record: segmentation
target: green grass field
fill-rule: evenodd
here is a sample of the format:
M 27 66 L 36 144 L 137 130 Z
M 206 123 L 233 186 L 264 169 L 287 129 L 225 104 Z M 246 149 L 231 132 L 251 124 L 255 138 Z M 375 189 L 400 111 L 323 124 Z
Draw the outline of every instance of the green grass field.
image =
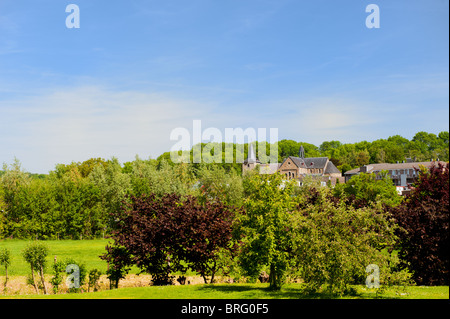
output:
M 49 266 L 53 261 L 56 255 L 58 260 L 63 260 L 70 257 L 81 263 L 85 263 L 88 270 L 96 268 L 105 273 L 107 266 L 106 262 L 100 259 L 99 256 L 105 253 L 105 247 L 108 243 L 108 240 L 104 239 L 98 239 L 94 240 L 55 240 L 43 241 L 49 247 L 49 254 L 47 258 L 48 262 L 46 273 L 51 274 L 51 269 Z M 29 266 L 24 260 L 22 256 L 22 251 L 30 241 L 26 240 L 2 240 L 0 243 L 0 249 L 7 248 L 11 251 L 12 259 L 8 272 L 10 276 L 27 276 L 30 272 Z M 0 269 L 0 275 L 4 275 L 4 269 Z
M 59 299 L 70 298 L 102 299 L 115 298 L 150 299 L 223 299 L 258 299 L 262 298 L 266 299 L 277 298 L 281 299 L 316 298 L 335 298 L 337 297 L 323 294 L 307 295 L 303 293 L 301 284 L 286 284 L 281 291 L 271 291 L 267 289 L 268 284 L 227 284 L 171 286 L 160 287 L 154 286 L 121 288 L 113 290 L 105 290 L 93 293 L 80 293 L 49 295 L 0 295 L 0 298 L 55 298 Z M 77 240 L 45 241 L 49 248 L 48 265 L 52 263 L 55 255 L 60 261 L 70 257 L 81 263 L 85 264 L 88 270 L 96 268 L 105 273 L 106 269 L 106 263 L 98 257 L 106 251 L 104 250 L 109 240 L 101 239 L 95 240 Z M 347 296 L 343 298 L 373 298 L 377 297 L 386 298 L 415 299 L 449 299 L 449 287 L 434 287 L 412 286 L 404 288 L 388 288 L 381 296 L 377 296 L 374 289 L 369 289 L 362 285 L 355 287 L 358 293 L 354 296 Z M 12 262 L 8 272 L 10 278 L 17 276 L 27 276 L 30 272 L 29 266 L 25 262 L 22 256 L 22 251 L 30 241 L 22 240 L 2 240 L 0 244 L 0 249 L 5 248 L 10 249 L 12 256 Z M 0 277 L 4 278 L 4 269 L 0 266 Z M 51 268 L 47 267 L 46 274 L 51 275 Z M 139 269 L 135 268 L 130 273 L 137 273 Z
M 143 287 L 123 288 L 87 293 L 80 293 L 49 295 L 30 295 L 0 296 L 0 298 L 21 298 L 34 299 L 38 298 L 53 299 L 332 299 L 336 298 L 349 299 L 373 299 L 377 298 L 384 299 L 449 299 L 449 286 L 431 287 L 413 286 L 404 288 L 389 288 L 382 294 L 377 296 L 375 290 L 368 289 L 363 286 L 355 286 L 357 294 L 353 296 L 345 296 L 341 297 L 323 294 L 305 295 L 302 291 L 302 284 L 287 284 L 279 291 L 274 291 L 268 290 L 268 284 L 257 284 L 221 284 L 173 286 L 165 286 L 161 287 L 155 286 Z

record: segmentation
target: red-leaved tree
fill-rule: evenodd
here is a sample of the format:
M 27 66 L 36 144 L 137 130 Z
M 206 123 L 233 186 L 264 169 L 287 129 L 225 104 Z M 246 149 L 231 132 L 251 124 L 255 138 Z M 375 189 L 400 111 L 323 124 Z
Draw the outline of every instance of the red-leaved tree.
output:
M 449 285 L 449 255 L 450 251 L 449 242 L 449 164 L 443 165 L 439 163 L 428 170 L 422 170 L 415 186 L 402 205 L 395 208 L 393 212 L 398 224 L 403 230 L 398 233 L 400 241 L 400 257 L 409 267 L 413 272 L 413 278 L 419 285 Z
M 207 276 L 211 276 L 211 283 L 219 266 L 217 260 L 221 249 L 234 249 L 231 244 L 232 232 L 232 226 L 234 215 L 233 209 L 220 202 L 210 202 L 200 203 L 195 197 L 189 196 L 183 198 L 175 194 L 168 194 L 159 198 L 152 194 L 139 197 L 132 196 L 122 211 L 114 216 L 116 223 L 116 229 L 111 233 L 115 246 L 124 248 L 132 263 L 143 271 L 152 275 L 152 281 L 154 285 L 165 285 L 173 283 L 173 273 L 178 271 L 185 272 L 188 267 L 200 274 L 207 284 Z

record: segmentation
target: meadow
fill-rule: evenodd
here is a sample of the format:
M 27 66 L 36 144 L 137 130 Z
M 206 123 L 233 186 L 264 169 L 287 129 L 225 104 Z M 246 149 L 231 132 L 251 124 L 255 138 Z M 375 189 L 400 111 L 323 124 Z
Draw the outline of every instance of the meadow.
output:
M 81 263 L 85 264 L 88 270 L 96 268 L 105 273 L 107 266 L 106 262 L 100 259 L 99 256 L 105 253 L 105 247 L 108 243 L 108 239 L 97 239 L 93 240 L 50 240 L 43 242 L 49 247 L 49 253 L 47 257 L 47 266 L 46 273 L 50 275 L 51 271 L 50 266 L 53 262 L 56 255 L 57 260 L 64 260 L 68 258 L 72 258 Z M 11 264 L 8 270 L 8 276 L 27 276 L 30 272 L 30 267 L 24 260 L 22 256 L 22 251 L 31 240 L 0 240 L 0 249 L 7 248 L 11 251 Z M 4 269 L 0 269 L 0 275 L 4 275 Z

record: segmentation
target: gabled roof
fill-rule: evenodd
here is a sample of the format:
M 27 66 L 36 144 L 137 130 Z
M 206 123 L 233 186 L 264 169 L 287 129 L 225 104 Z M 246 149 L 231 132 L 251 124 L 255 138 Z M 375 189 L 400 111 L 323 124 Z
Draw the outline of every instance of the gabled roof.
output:
M 287 157 L 292 160 L 295 164 L 297 167 L 301 168 L 324 169 L 328 161 L 328 157 L 322 157 L 302 158 L 291 156 Z
M 339 174 L 341 173 L 337 167 L 330 161 L 328 161 L 326 168 L 324 172 L 324 174 L 328 174 L 339 173 Z

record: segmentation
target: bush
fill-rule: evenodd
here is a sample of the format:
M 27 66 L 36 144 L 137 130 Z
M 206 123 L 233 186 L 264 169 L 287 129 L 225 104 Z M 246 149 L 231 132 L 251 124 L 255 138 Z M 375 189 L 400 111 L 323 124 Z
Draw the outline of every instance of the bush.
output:
M 107 252 L 99 258 L 107 261 L 108 267 L 106 273 L 108 278 L 110 282 L 110 289 L 115 288 L 117 289 L 119 284 L 120 279 L 124 278 L 130 269 L 129 265 L 132 265 L 131 257 L 126 248 L 117 246 L 109 246 L 109 245 L 105 248 Z
M 98 290 L 98 280 L 99 280 L 102 273 L 97 269 L 93 269 L 89 271 L 88 278 L 88 291 L 89 293 L 91 286 L 94 290 L 94 292 Z
M 52 266 L 53 274 L 54 274 L 50 281 L 52 285 L 54 294 L 57 294 L 59 290 L 59 287 L 62 282 L 63 278 L 62 273 L 65 272 L 65 265 L 62 261 L 55 261 Z

